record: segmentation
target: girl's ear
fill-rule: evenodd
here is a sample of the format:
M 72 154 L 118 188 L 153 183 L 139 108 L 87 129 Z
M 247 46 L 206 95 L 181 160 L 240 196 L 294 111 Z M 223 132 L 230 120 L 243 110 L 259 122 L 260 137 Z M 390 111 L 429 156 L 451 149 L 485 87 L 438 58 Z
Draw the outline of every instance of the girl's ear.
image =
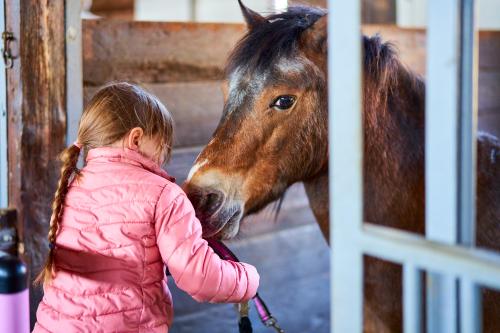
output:
M 144 134 L 144 133 L 143 129 L 139 127 L 136 127 L 131 130 L 130 130 L 125 142 L 126 147 L 132 150 L 137 151 L 139 150 L 139 146 Z

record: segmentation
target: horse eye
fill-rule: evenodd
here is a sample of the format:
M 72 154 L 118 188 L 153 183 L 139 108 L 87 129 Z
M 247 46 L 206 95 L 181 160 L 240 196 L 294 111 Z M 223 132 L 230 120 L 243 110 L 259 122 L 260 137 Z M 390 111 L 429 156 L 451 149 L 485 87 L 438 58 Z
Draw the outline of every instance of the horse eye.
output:
M 271 103 L 270 107 L 279 110 L 286 110 L 291 108 L 294 104 L 296 100 L 296 97 L 291 95 L 282 95 L 277 98 Z

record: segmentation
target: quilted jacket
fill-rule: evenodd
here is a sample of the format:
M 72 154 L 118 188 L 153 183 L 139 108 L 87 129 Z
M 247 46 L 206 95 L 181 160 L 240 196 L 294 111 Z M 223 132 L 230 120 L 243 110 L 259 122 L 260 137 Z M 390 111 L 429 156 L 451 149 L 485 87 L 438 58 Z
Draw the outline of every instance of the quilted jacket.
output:
M 37 309 L 37 322 L 33 332 L 167 332 L 173 318 L 173 307 L 164 272 L 164 265 L 168 267 L 177 286 L 201 302 L 239 302 L 247 300 L 255 295 L 260 279 L 254 267 L 247 264 L 221 260 L 201 237 L 202 230 L 193 208 L 185 194 L 157 164 L 132 150 L 117 148 L 97 148 L 89 151 L 86 165 L 82 170 L 81 176 L 70 184 L 56 240 L 55 261 L 56 272 L 53 281 L 44 287 L 44 296 Z

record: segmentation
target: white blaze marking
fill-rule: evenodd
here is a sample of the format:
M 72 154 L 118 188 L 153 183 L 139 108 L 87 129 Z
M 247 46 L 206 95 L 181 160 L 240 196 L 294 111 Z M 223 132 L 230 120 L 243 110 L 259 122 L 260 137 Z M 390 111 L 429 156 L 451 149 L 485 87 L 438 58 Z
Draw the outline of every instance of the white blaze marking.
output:
M 191 169 L 188 175 L 187 180 L 188 181 L 190 181 L 193 175 L 202 167 L 208 163 L 208 161 L 209 160 L 205 159 L 204 160 L 195 164 Z

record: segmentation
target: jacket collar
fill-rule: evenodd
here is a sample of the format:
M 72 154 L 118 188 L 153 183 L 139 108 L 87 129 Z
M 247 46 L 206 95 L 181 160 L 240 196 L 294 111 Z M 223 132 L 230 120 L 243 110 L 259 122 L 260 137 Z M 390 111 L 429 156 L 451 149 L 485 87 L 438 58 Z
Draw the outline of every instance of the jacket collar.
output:
M 89 150 L 86 159 L 87 163 L 95 161 L 98 162 L 120 162 L 140 166 L 147 170 L 156 174 L 172 182 L 175 182 L 175 178 L 171 176 L 154 161 L 133 150 L 126 148 L 101 147 Z

